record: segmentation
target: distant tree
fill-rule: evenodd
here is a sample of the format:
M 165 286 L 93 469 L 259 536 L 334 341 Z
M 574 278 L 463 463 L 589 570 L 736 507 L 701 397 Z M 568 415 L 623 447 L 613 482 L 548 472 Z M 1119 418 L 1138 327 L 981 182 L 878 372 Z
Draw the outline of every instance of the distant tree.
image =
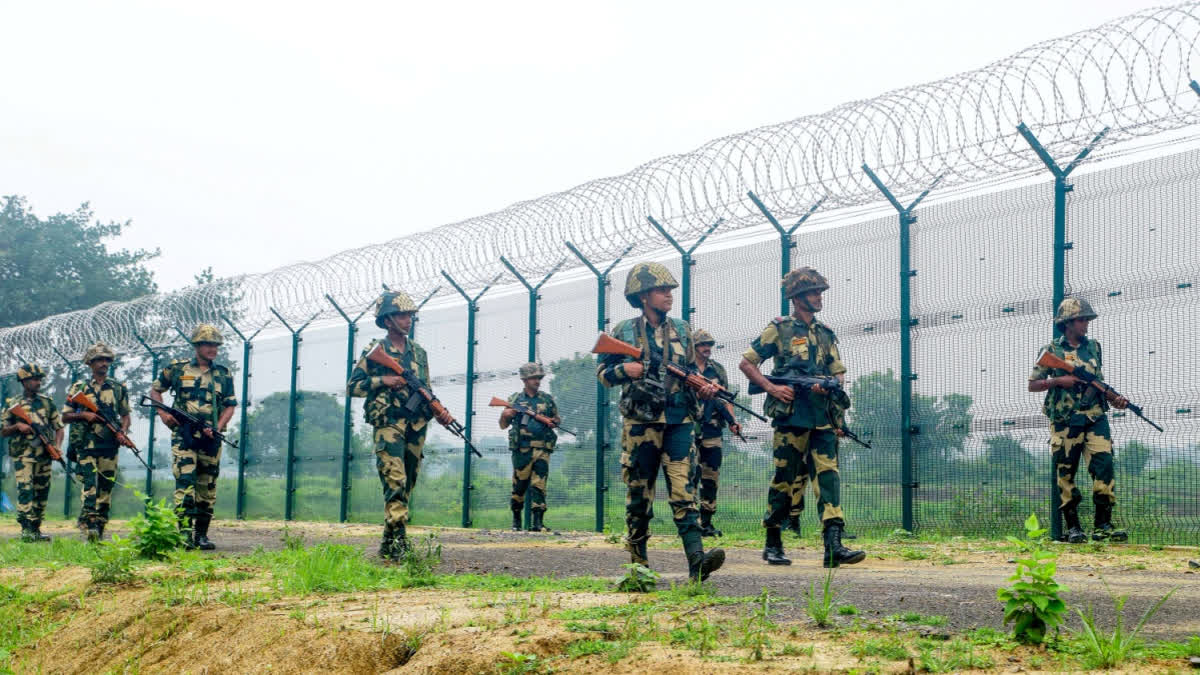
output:
M 919 433 L 914 436 L 914 454 L 918 466 L 944 462 L 961 455 L 972 421 L 970 410 L 972 399 L 969 395 L 950 393 L 939 397 L 914 393 L 912 397 L 913 424 L 919 427 Z M 900 382 L 892 370 L 876 371 L 858 378 L 852 384 L 850 390 L 852 406 L 849 414 L 856 431 L 868 431 L 883 451 L 896 451 L 900 446 Z
M 280 473 L 286 460 L 289 416 L 288 403 L 289 391 L 272 393 L 257 403 L 254 412 L 248 416 L 248 456 L 253 461 L 246 469 L 249 475 L 268 475 Z M 324 458 L 341 456 L 344 408 L 339 397 L 322 392 L 299 390 L 297 403 L 298 425 L 296 440 L 296 456 Z M 362 434 L 353 434 L 351 452 L 358 456 L 367 451 Z
M 1148 463 L 1153 450 L 1148 446 L 1138 441 L 1130 441 L 1117 452 L 1115 459 L 1118 470 L 1128 475 L 1137 477 L 1142 475 Z

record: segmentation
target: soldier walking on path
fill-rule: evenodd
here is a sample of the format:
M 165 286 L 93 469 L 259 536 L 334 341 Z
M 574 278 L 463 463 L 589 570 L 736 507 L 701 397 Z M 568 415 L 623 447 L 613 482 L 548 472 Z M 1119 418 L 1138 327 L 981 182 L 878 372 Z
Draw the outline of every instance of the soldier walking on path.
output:
M 619 407 L 623 420 L 621 465 L 622 477 L 627 487 L 626 512 L 626 548 L 633 562 L 648 566 L 647 547 L 656 480 L 661 466 L 674 521 L 687 557 L 689 578 L 702 581 L 723 564 L 725 557 L 723 549 L 704 552 L 695 495 L 695 458 L 692 449 L 693 425 L 700 412 L 699 400 L 713 398 L 715 386 L 697 392 L 683 385 L 681 380 L 667 372 L 662 363 L 668 361 L 686 369 L 694 360 L 691 329 L 685 321 L 666 317 L 673 303 L 671 290 L 679 286 L 669 271 L 659 263 L 636 263 L 628 274 L 624 294 L 631 305 L 642 313 L 637 318 L 620 321 L 611 331 L 611 336 L 642 348 L 641 360 L 619 355 L 602 355 L 596 373 L 602 385 L 623 387 Z
M 111 494 L 116 476 L 119 443 L 117 437 L 104 421 L 101 415 L 85 409 L 77 409 L 69 400 L 72 396 L 82 393 L 113 419 L 118 421 L 122 433 L 127 433 L 130 423 L 130 407 L 127 388 L 123 383 L 109 377 L 109 370 L 116 354 L 104 343 L 98 342 L 86 350 L 83 360 L 92 372 L 91 380 L 76 382 L 71 386 L 63 413 L 63 422 L 72 423 L 72 440 L 67 459 L 74 464 L 82 482 L 81 503 L 78 525 L 90 543 L 101 540 L 109 515 Z
M 17 520 L 22 530 L 22 540 L 28 542 L 50 541 L 50 537 L 41 533 L 40 528 L 50 490 L 51 470 L 51 457 L 33 425 L 39 426 L 54 433 L 54 445 L 61 446 L 63 436 L 63 423 L 58 410 L 50 397 L 39 393 L 46 372 L 38 364 L 24 364 L 17 369 L 17 377 L 23 388 L 22 395 L 9 398 L 5 403 L 0 434 L 10 438 L 8 452 L 12 462 L 18 497 Z M 27 424 L 11 412 L 13 406 L 22 406 L 34 424 Z
M 557 436 L 553 429 L 532 416 L 510 407 L 503 410 L 500 416 L 499 425 L 501 429 L 509 429 L 509 445 L 513 462 L 512 493 L 510 503 L 513 519 L 512 529 L 519 532 L 522 528 L 522 513 L 526 498 L 530 500 L 531 520 L 530 531 L 541 532 L 549 529 L 543 521 L 546 509 L 546 483 L 549 471 L 551 454 L 555 448 Z M 507 402 L 551 419 L 555 425 L 561 423 L 556 404 L 550 394 L 539 389 L 545 373 L 540 363 L 531 362 L 521 365 L 518 374 L 524 385 L 523 390 L 508 397 Z
M 722 443 L 723 429 L 728 425 L 732 434 L 741 434 L 741 428 L 733 414 L 733 406 L 718 399 L 711 399 L 703 404 L 701 414 L 695 426 L 695 446 L 698 458 L 697 466 L 698 476 L 695 482 L 699 485 L 699 511 L 701 532 L 703 536 L 719 536 L 723 534 L 711 523 L 716 510 L 719 476 L 723 452 Z M 697 329 L 692 336 L 695 352 L 694 366 L 701 375 L 725 389 L 729 389 L 727 372 L 721 364 L 711 359 L 715 340 L 708 331 Z M 723 406 L 728 414 L 723 414 L 716 406 Z M 727 419 L 735 420 L 730 424 Z
M 773 450 L 775 470 L 768 492 L 768 507 L 763 522 L 767 534 L 762 558 L 772 565 L 790 565 L 792 561 L 784 556 L 781 531 L 792 509 L 794 485 L 800 472 L 804 472 L 817 493 L 817 504 L 824 531 L 824 567 L 862 562 L 866 555 L 863 551 L 851 551 L 843 546 L 844 515 L 840 503 L 840 478 L 838 470 L 838 445 L 843 409 L 817 384 L 809 391 L 796 391 L 790 386 L 773 384 L 759 371 L 759 364 L 768 359 L 774 360 L 774 373 L 844 378 L 845 368 L 841 361 L 834 332 L 814 317 L 822 308 L 822 294 L 829 286 L 825 278 L 811 268 L 805 267 L 789 272 L 781 283 L 793 306 L 793 315 L 772 320 L 744 354 L 739 367 L 751 382 L 768 393 L 764 408 L 774 427 Z
M 1079 519 L 1078 508 L 1083 496 L 1074 483 L 1081 459 L 1086 459 L 1088 470 L 1093 480 L 1094 526 L 1092 538 L 1097 541 L 1109 539 L 1120 542 L 1127 541 L 1127 533 L 1112 525 L 1112 514 L 1115 503 L 1115 472 L 1110 428 L 1106 413 L 1110 402 L 1101 392 L 1070 373 L 1036 365 L 1029 378 L 1028 391 L 1046 393 L 1043 410 L 1050 422 L 1050 444 L 1061 497 L 1061 513 L 1067 526 L 1065 536 L 1068 543 L 1081 543 L 1087 540 Z M 1086 300 L 1068 297 L 1061 302 L 1055 317 L 1055 325 L 1063 334 L 1043 348 L 1076 367 L 1081 366 L 1103 381 L 1101 343 L 1087 337 L 1088 326 L 1098 315 Z M 1110 404 L 1119 409 L 1127 408 L 1128 399 L 1117 395 Z

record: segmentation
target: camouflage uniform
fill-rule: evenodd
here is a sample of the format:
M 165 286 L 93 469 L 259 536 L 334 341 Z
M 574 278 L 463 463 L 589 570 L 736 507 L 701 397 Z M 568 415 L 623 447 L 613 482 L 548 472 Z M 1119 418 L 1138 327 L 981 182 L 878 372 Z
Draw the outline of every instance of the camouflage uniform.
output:
M 71 447 L 78 458 L 75 464 L 75 471 L 82 481 L 81 506 L 78 522 L 81 529 L 102 531 L 108 520 L 112 492 L 117 470 L 118 443 L 115 436 L 104 422 L 90 423 L 77 421 L 73 423 Z M 107 378 L 101 386 L 94 381 L 73 383 L 67 398 L 81 392 L 117 420 L 131 413 L 127 389 L 124 384 L 111 378 Z M 77 409 L 69 402 L 64 405 L 64 413 L 86 412 Z M 76 441 L 76 428 L 79 434 Z
M 531 503 L 531 512 L 543 515 L 546 510 L 546 481 L 548 476 L 551 456 L 556 444 L 557 436 L 553 429 L 530 417 L 518 413 L 509 429 L 509 447 L 512 454 L 513 472 L 510 506 L 515 520 L 523 509 L 527 494 Z M 507 400 L 511 404 L 519 405 L 552 419 L 558 418 L 557 406 L 550 394 L 540 390 L 532 398 L 522 390 L 511 395 Z M 521 378 L 540 377 L 543 373 L 539 364 L 527 364 L 522 367 Z M 529 365 L 536 366 L 536 371 L 527 369 Z
M 695 427 L 695 446 L 698 459 L 696 483 L 699 487 L 699 505 L 702 527 L 707 523 L 711 528 L 711 519 L 716 510 L 716 503 L 720 468 L 723 457 L 723 430 L 727 424 L 724 417 L 715 407 L 726 403 L 715 399 L 704 403 Z M 702 376 L 718 384 L 725 389 L 729 389 L 729 382 L 726 370 L 721 364 L 710 358 L 702 371 L 698 369 L 698 364 L 693 362 Z M 716 343 L 711 335 L 704 330 L 697 330 L 693 336 L 694 345 L 699 345 Z
M 10 438 L 8 452 L 12 461 L 13 473 L 17 489 L 17 520 L 26 538 L 41 539 L 40 528 L 49 494 L 51 481 L 51 459 L 42 442 L 35 433 L 14 435 Z M 2 425 L 6 427 L 22 421 L 8 411 L 14 406 L 22 405 L 29 413 L 34 422 L 44 426 L 51 435 L 63 427 L 60 413 L 50 397 L 39 393 L 31 398 L 23 394 L 10 398 L 5 402 Z M 17 370 L 18 380 L 44 377 L 45 373 L 40 366 L 26 364 Z
M 601 355 L 596 376 L 605 387 L 623 386 L 619 407 L 623 420 L 621 465 L 623 480 L 627 487 L 626 512 L 627 535 L 625 547 L 634 563 L 648 565 L 646 550 L 657 476 L 661 466 L 667 485 L 668 497 L 677 531 L 683 541 L 689 564 L 689 576 L 702 579 L 724 562 L 724 552 L 717 549 L 705 555 L 702 545 L 695 491 L 695 459 L 692 449 L 693 425 L 701 410 L 695 392 L 660 366 L 654 373 L 649 355 L 685 368 L 695 361 L 690 326 L 683 320 L 666 317 L 657 328 L 651 328 L 644 316 L 621 321 L 611 330 L 611 336 L 642 348 L 644 373 L 641 378 L 629 378 L 623 365 L 633 359 L 618 355 Z M 677 284 L 668 270 L 658 263 L 640 263 L 631 268 L 624 295 L 635 308 L 642 309 L 640 293 L 657 288 L 675 288 Z M 661 389 L 652 388 L 653 382 L 661 383 Z
M 181 424 L 172 431 L 172 468 L 175 481 L 174 504 L 184 526 L 190 522 L 196 527 L 197 535 L 206 534 L 208 525 L 212 518 L 216 497 L 216 483 L 222 446 L 220 441 L 205 436 L 200 429 L 187 429 Z M 152 389 L 161 394 L 170 391 L 173 396 L 173 406 L 210 423 L 216 429 L 221 411 L 237 405 L 232 375 L 226 366 L 215 363 L 203 369 L 196 358 L 171 361 L 152 383 Z M 214 327 L 201 324 L 192 336 L 192 344 L 205 343 L 221 344 L 221 337 Z
M 407 389 L 396 390 L 383 385 L 383 376 L 396 374 L 388 368 L 367 359 L 367 354 L 377 345 L 381 345 L 386 353 L 398 361 L 405 370 L 428 382 L 429 370 L 426 351 L 412 339 L 407 338 L 404 352 L 396 350 L 387 338 L 369 344 L 353 369 L 347 386 L 350 396 L 364 398 L 364 419 L 373 429 L 377 469 L 381 483 L 384 502 L 385 530 L 380 555 L 385 558 L 398 556 L 406 545 L 404 537 L 409 514 L 410 495 L 418 477 L 428 425 L 433 416 L 432 409 L 422 400 L 415 400 L 412 410 L 405 406 L 414 395 Z M 406 293 L 389 291 L 376 300 L 375 310 L 377 327 L 384 328 L 384 318 L 393 313 L 416 313 L 416 306 Z
M 1081 384 L 1075 389 L 1051 387 L 1046 393 L 1042 410 L 1050 422 L 1050 443 L 1061 501 L 1060 508 L 1070 527 L 1078 529 L 1078 538 L 1083 536 L 1079 528 L 1077 509 L 1082 500 L 1081 492 L 1074 484 L 1081 459 L 1086 459 L 1089 473 L 1093 479 L 1092 496 L 1095 511 L 1096 539 L 1103 539 L 1108 537 L 1101 528 L 1110 522 L 1112 510 L 1115 503 L 1115 473 L 1111 435 L 1107 414 L 1109 404 L 1104 395 L 1094 387 Z M 1103 381 L 1101 343 L 1083 336 L 1078 347 L 1072 347 L 1063 335 L 1042 348 L 1075 366 L 1082 366 Z M 1068 297 L 1061 303 L 1056 319 L 1057 326 L 1077 318 L 1095 319 L 1097 315 L 1086 301 Z M 1033 381 L 1070 374 L 1065 372 L 1036 365 L 1028 379 Z M 1126 535 L 1122 532 L 1117 538 L 1122 539 Z

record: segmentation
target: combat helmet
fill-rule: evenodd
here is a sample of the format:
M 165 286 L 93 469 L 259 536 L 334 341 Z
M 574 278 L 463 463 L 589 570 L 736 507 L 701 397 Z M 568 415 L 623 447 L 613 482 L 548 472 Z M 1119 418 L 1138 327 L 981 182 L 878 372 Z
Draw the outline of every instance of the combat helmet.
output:
M 634 265 L 627 276 L 624 294 L 628 301 L 634 308 L 641 309 L 642 305 L 639 295 L 644 292 L 658 288 L 666 288 L 673 289 L 678 287 L 678 283 L 669 270 L 660 263 L 652 262 L 641 262 Z
M 43 379 L 46 374 L 44 370 L 40 365 L 32 363 L 27 363 L 18 367 L 16 374 L 18 381 L 23 381 L 29 379 Z
M 694 345 L 711 344 L 715 344 L 715 340 L 711 334 L 707 331 L 702 329 L 696 329 L 692 335 L 692 341 Z
M 811 267 L 802 267 L 791 271 L 783 277 L 781 284 L 787 298 L 792 298 L 811 291 L 823 291 L 829 289 L 829 283 L 821 274 Z
M 205 343 L 220 345 L 224 342 L 223 337 L 218 329 L 214 326 L 210 324 L 202 324 L 196 326 L 189 341 L 194 345 Z
M 1062 326 L 1072 320 L 1081 318 L 1094 319 L 1098 317 L 1098 315 L 1088 301 L 1081 298 L 1065 298 L 1059 305 L 1054 321 L 1056 326 Z
M 409 295 L 402 291 L 393 291 L 389 290 L 380 295 L 375 304 L 375 323 L 380 329 L 385 327 L 383 321 L 386 316 L 399 313 L 417 313 L 417 307 Z
M 83 358 L 83 362 L 90 365 L 90 363 L 97 359 L 106 359 L 110 361 L 115 360 L 115 352 L 109 346 L 102 342 L 97 342 L 88 348 L 85 353 Z
M 523 380 L 530 378 L 536 377 L 540 378 L 545 376 L 545 372 L 541 364 L 536 362 L 528 362 L 520 366 L 518 373 L 520 379 Z

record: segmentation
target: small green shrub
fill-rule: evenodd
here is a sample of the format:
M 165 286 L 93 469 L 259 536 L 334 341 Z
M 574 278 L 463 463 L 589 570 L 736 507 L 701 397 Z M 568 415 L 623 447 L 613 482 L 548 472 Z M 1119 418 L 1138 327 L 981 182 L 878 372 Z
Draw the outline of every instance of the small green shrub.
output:
M 133 563 L 137 554 L 129 541 L 114 535 L 110 541 L 100 543 L 96 548 L 96 560 L 88 565 L 91 572 L 91 579 L 93 583 L 102 584 L 119 584 L 128 582 L 134 578 Z
M 1009 535 L 1008 540 L 1019 548 L 1021 557 L 1016 560 L 1016 571 L 1008 580 L 1014 582 L 1012 587 L 997 589 L 997 599 L 1005 603 L 1004 624 L 1013 623 L 1013 638 L 1020 642 L 1042 644 L 1051 630 L 1056 630 L 1067 612 L 1067 607 L 1059 594 L 1069 589 L 1055 580 L 1057 554 L 1045 549 L 1042 542 L 1047 529 L 1040 528 L 1036 514 L 1031 514 L 1025 522 L 1026 537 L 1023 541 Z
M 823 580 L 821 590 L 818 595 L 815 582 L 811 582 L 806 595 L 806 613 L 818 626 L 823 628 L 830 625 L 830 620 L 837 597 L 832 586 L 835 568 L 829 568 Z
M 431 532 L 422 537 L 412 539 L 400 562 L 401 568 L 410 578 L 413 586 L 429 585 L 433 583 L 434 571 L 441 562 L 442 558 L 442 546 L 438 541 L 436 535 Z
M 617 583 L 616 590 L 622 592 L 635 592 L 644 593 L 654 591 L 661 576 L 653 570 L 638 563 L 629 563 L 622 566 L 627 570 L 627 574 Z
M 156 560 L 165 559 L 170 552 L 183 546 L 184 538 L 180 530 L 177 516 L 172 507 L 168 506 L 165 498 L 155 502 L 135 490 L 136 495 L 144 501 L 145 505 L 144 513 L 138 514 L 128 522 L 132 533 L 131 544 L 139 557 Z

